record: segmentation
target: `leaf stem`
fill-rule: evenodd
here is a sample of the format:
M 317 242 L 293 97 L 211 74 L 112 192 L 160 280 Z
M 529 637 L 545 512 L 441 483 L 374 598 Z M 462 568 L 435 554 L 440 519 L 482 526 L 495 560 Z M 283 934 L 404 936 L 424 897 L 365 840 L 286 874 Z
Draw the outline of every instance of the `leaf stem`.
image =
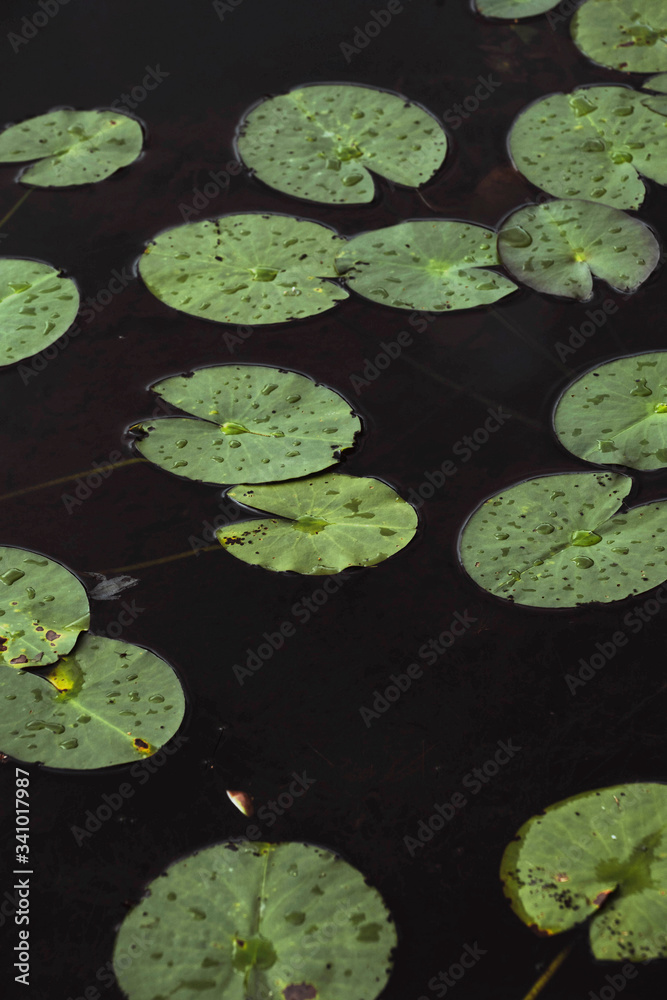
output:
M 144 463 L 149 460 L 135 457 L 118 462 L 105 465 L 99 465 L 94 468 L 72 474 L 66 476 L 28 487 L 0 496 L 0 501 L 24 495 L 50 486 L 57 485 L 74 480 L 78 478 L 97 473 L 101 471 L 111 470 L 138 463 Z
M 124 573 L 140 569 L 151 567 L 198 554 L 199 552 L 218 551 L 223 551 L 221 544 L 217 543 L 209 546 L 192 549 L 176 554 L 148 561 L 120 567 L 115 567 L 104 571 L 104 576 L 114 573 Z
M 23 203 L 27 199 L 34 189 L 32 186 L 26 193 L 21 196 L 21 197 L 16 203 L 2 219 L 0 219 L 0 228 L 7 222 Z
M 572 941 L 555 957 L 546 970 L 538 979 L 522 1000 L 534 1000 L 538 996 L 570 954 L 576 941 Z

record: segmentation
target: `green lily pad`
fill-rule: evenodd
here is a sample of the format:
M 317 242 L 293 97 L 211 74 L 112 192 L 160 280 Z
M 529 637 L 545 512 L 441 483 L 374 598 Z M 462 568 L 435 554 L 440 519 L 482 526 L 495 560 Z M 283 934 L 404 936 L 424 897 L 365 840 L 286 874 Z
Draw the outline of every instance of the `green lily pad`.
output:
M 500 871 L 504 892 L 521 921 L 550 936 L 566 931 L 590 918 L 589 937 L 594 956 L 599 960 L 640 962 L 667 956 L 667 786 L 661 783 L 621 785 L 585 792 L 549 806 L 542 813 L 528 820 L 505 850 Z
M 0 750 L 21 761 L 42 763 L 48 766 L 71 769 L 94 769 L 132 762 L 153 754 L 175 734 L 183 719 L 185 704 L 182 687 L 172 667 L 153 653 L 134 645 L 86 633 L 79 640 L 74 650 L 51 667 L 37 671 L 15 671 L 0 667 Z
M 388 306 L 413 310 L 437 311 L 472 308 L 492 303 L 516 290 L 516 285 L 505 276 L 484 268 L 499 264 L 496 232 L 474 224 L 445 220 L 419 220 L 372 231 L 352 238 L 336 256 L 337 271 L 346 276 L 349 286 L 365 298 Z
M 142 456 L 179 476 L 210 483 L 225 484 L 243 481 L 257 483 L 297 478 L 327 468 L 336 461 L 341 451 L 352 446 L 361 424 L 344 399 L 333 391 L 298 373 L 254 365 L 225 365 L 196 370 L 192 375 L 169 378 L 152 387 L 164 400 L 200 419 L 165 417 L 132 428 L 147 435 L 135 443 Z
M 608 204 L 620 209 L 637 209 L 645 198 L 645 187 L 640 174 L 661 184 L 667 184 L 667 98 L 650 96 L 622 86 L 593 86 L 578 89 L 570 94 L 553 94 L 534 103 L 519 114 L 512 127 L 509 139 L 511 155 L 516 166 L 532 183 L 556 197 L 581 199 Z
M 0 546 L 0 664 L 20 668 L 41 666 L 55 662 L 58 657 L 72 649 L 80 633 L 89 627 L 89 606 L 86 590 L 78 579 L 62 565 L 34 552 L 15 547 Z
M 642 89 L 653 91 L 663 94 L 667 94 L 667 73 L 662 73 L 651 77 L 642 83 Z
M 571 21 L 571 34 L 576 45 L 587 57 L 601 65 L 621 71 L 643 73 L 667 70 L 667 9 L 664 0 L 585 0 Z
M 475 6 L 480 13 L 486 17 L 507 20 L 513 20 L 530 17 L 544 13 L 553 8 L 557 5 L 556 0 L 475 0 Z
M 62 277 L 57 269 L 36 261 L 19 258 L 0 258 L 0 365 L 8 365 L 31 356 L 54 343 L 72 324 L 78 311 L 80 300 L 78 289 L 72 279 Z
M 556 406 L 554 420 L 556 433 L 564 447 L 584 460 L 600 464 L 620 465 L 646 471 L 667 468 L 667 352 L 661 351 L 618 358 L 592 369 L 569 385 L 563 392 Z
M 525 207 L 511 215 L 504 223 L 498 235 L 498 247 L 501 260 L 512 275 L 536 291 L 583 300 L 590 298 L 593 290 L 593 276 L 600 278 L 616 289 L 625 292 L 633 292 L 647 279 L 660 260 L 660 247 L 651 229 L 639 220 L 608 206 L 585 201 L 555 201 Z
M 292 571 L 307 575 L 330 575 L 352 566 L 373 566 L 385 560 L 407 545 L 415 533 L 418 519 L 415 510 L 390 487 L 377 479 L 356 477 L 335 473 L 324 473 L 309 479 L 259 487 L 237 486 L 228 491 L 228 496 L 246 505 L 278 516 L 269 519 L 245 521 L 221 528 L 216 533 L 218 540 L 232 554 L 243 561 L 275 571 Z
M 142 150 L 143 134 L 138 121 L 115 111 L 86 111 L 58 110 L 12 125 L 0 134 L 0 163 L 17 163 L 29 161 L 39 161 L 21 173 L 21 182 L 40 187 L 56 187 L 78 185 L 100 181 L 136 160 Z
M 238 147 L 241 157 L 261 181 L 284 193 L 309 200 L 331 204 L 358 204 L 373 201 L 376 186 L 371 171 L 397 184 L 416 187 L 428 181 L 443 163 L 447 148 L 447 137 L 437 119 L 418 105 L 401 96 L 384 91 L 353 85 L 327 85 L 306 86 L 263 101 L 249 112 L 241 124 Z
M 321 279 L 338 277 L 333 261 L 337 251 L 346 241 L 324 225 L 283 215 L 248 213 L 191 223 L 168 230 L 149 244 L 139 263 L 140 274 L 148 288 L 156 297 L 173 308 L 218 322 L 254 325 L 285 322 L 322 313 L 349 296 L 340 286 Z
M 155 1000 L 178 995 L 223 997 L 227 1000 L 309 1000 L 315 998 L 346 1000 L 351 997 L 373 1000 L 383 990 L 391 970 L 391 954 L 396 945 L 396 930 L 380 894 L 366 883 L 361 873 L 328 850 L 304 843 L 242 843 L 222 842 L 176 862 L 149 884 L 146 897 L 124 918 L 114 946 L 114 965 L 119 985 L 131 1000 Z
M 528 479 L 491 496 L 473 514 L 464 527 L 460 541 L 460 554 L 465 569 L 480 587 L 502 598 L 533 607 L 572 607 L 591 602 L 607 603 L 650 590 L 667 580 L 667 500 L 623 510 L 619 507 L 633 484 L 628 476 L 606 473 L 566 473 Z

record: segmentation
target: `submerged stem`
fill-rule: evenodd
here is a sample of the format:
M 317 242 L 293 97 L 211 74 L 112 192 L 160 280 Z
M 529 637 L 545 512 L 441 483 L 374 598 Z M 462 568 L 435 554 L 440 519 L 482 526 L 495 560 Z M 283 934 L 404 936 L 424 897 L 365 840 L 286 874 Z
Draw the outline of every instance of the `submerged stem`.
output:
M 223 551 L 221 544 L 217 543 L 212 545 L 189 550 L 176 554 L 140 563 L 119 567 L 115 567 L 104 571 L 104 575 L 116 573 L 124 573 L 157 565 L 195 555 L 201 552 L 215 551 L 213 550 Z
M 572 941 L 555 957 L 546 970 L 538 979 L 522 1000 L 533 1000 L 537 997 L 569 955 L 576 943 Z
M 0 219 L 0 227 L 4 225 L 18 209 L 22 204 L 29 196 L 34 189 L 31 186 L 28 190 L 16 203 L 2 219 Z
M 111 470 L 133 464 L 147 462 L 148 460 L 143 458 L 137 457 L 110 464 L 100 465 L 95 468 L 75 473 L 59 478 L 11 492 L 4 495 L 0 496 L 0 501 L 16 497 L 51 486 L 60 484 L 74 480 L 78 478 L 108 470 Z

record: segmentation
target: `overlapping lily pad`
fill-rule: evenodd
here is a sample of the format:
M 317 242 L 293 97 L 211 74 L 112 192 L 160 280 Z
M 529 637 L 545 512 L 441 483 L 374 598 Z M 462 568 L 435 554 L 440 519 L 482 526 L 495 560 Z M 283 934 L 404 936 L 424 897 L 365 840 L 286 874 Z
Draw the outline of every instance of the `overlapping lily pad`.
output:
M 601 464 L 620 465 L 642 470 L 653 470 L 667 467 L 667 351 L 660 351 L 618 358 L 592 369 L 565 389 L 556 406 L 553 424 L 559 439 L 569 451 L 585 460 Z
M 140 154 L 143 143 L 142 129 L 137 121 L 116 111 L 93 110 L 89 111 L 56 110 L 13 125 L 0 134 L 0 163 L 23 163 L 29 161 L 38 161 L 22 172 L 21 182 L 40 187 L 56 187 L 78 185 L 100 181 L 133 162 Z
M 261 483 L 296 478 L 327 468 L 337 460 L 341 451 L 351 447 L 362 425 L 344 398 L 299 373 L 252 365 L 225 365 L 196 370 L 192 375 L 168 378 L 152 387 L 163 399 L 197 418 L 165 417 L 132 428 L 146 435 L 137 441 L 137 448 L 147 459 L 178 475 L 199 481 L 222 484 L 238 482 Z
M 664 846 L 667 835 L 667 785 L 649 783 L 619 785 L 582 793 L 552 805 L 526 822 L 505 850 L 500 871 L 504 891 L 520 920 L 544 934 L 559 934 L 590 918 L 589 935 L 592 952 L 598 960 L 639 962 L 667 957 L 667 854 Z
M 57 269 L 37 261 L 20 258 L 0 258 L 0 365 L 7 365 L 31 356 L 54 343 L 71 325 L 78 311 L 80 300 L 78 289 L 72 279 L 63 277 Z
M 85 589 L 79 580 L 62 565 L 37 553 L 17 547 L 0 546 L 0 664 L 18 668 L 42 666 L 55 662 L 59 656 L 71 650 L 81 632 L 89 627 L 89 604 Z
M 602 279 L 614 288 L 624 292 L 634 292 L 655 268 L 660 258 L 660 247 L 651 229 L 641 221 L 609 206 L 583 201 L 553 201 L 520 209 L 507 219 L 499 232 L 498 243 L 500 258 L 512 275 L 537 291 L 584 300 L 592 295 L 594 276 Z
M 658 74 L 644 81 L 642 85 L 642 89 L 653 91 L 663 94 L 667 94 L 667 71 L 666 73 Z
M 338 271 L 346 276 L 349 286 L 365 298 L 392 307 L 430 311 L 472 308 L 492 303 L 510 294 L 518 286 L 502 275 L 485 268 L 499 264 L 496 233 L 482 226 L 449 220 L 418 220 L 365 233 L 350 240 L 335 258 Z
M 356 477 L 333 473 L 324 473 L 309 479 L 259 487 L 237 486 L 228 491 L 228 495 L 239 502 L 277 516 L 273 518 L 245 521 L 219 529 L 216 534 L 221 544 L 232 554 L 243 561 L 275 571 L 292 571 L 307 575 L 324 575 L 335 574 L 350 566 L 373 566 L 385 560 L 407 545 L 416 532 L 417 518 L 415 510 L 390 487 L 377 479 Z
M 647 591 L 667 580 L 667 500 L 623 510 L 620 505 L 633 484 L 628 476 L 606 473 L 567 473 L 534 478 L 516 484 L 488 498 L 472 515 L 461 532 L 460 553 L 464 567 L 477 584 L 497 596 L 519 604 L 540 607 L 572 607 L 591 602 L 606 603 Z
M 530 105 L 514 120 L 509 139 L 510 151 L 516 167 L 533 183 L 555 197 L 581 199 L 608 204 L 620 209 L 635 209 L 644 201 L 645 187 L 640 174 L 661 184 L 667 184 L 667 97 L 655 97 L 620 86 L 594 86 L 578 89 L 570 94 L 553 94 Z
M 175 734 L 183 718 L 185 705 L 181 684 L 171 667 L 155 654 L 137 646 L 87 633 L 80 638 L 74 650 L 51 667 L 38 671 L 14 671 L 0 666 L 0 751 L 25 762 L 40 762 L 48 766 L 71 769 L 95 769 L 135 761 L 153 754 Z
M 191 223 L 164 232 L 149 244 L 139 263 L 140 274 L 150 291 L 169 306 L 187 313 L 219 322 L 252 325 L 276 323 L 317 315 L 331 308 L 349 295 L 340 286 L 324 279 L 338 277 L 334 262 L 335 255 L 345 241 L 324 225 L 283 215 L 248 213 Z
M 475 0 L 475 6 L 480 13 L 487 17 L 508 20 L 513 20 L 530 17 L 544 13 L 557 5 L 555 0 Z
M 428 181 L 441 165 L 446 155 L 447 138 L 439 122 L 420 106 L 399 95 L 360 86 L 327 84 L 303 87 L 263 101 L 249 112 L 242 122 L 238 143 L 239 154 L 260 180 L 285 193 L 309 200 L 334 204 L 358 204 L 373 201 L 375 185 L 371 171 L 397 184 L 416 187 Z
M 621 71 L 638 73 L 657 72 L 667 69 L 667 6 L 663 0 L 585 0 L 572 19 L 571 26 L 572 38 L 579 49 L 592 60 L 604 66 Z
M 114 965 L 119 984 L 130 1000 L 153 1000 L 183 992 L 188 996 L 210 995 L 231 1000 L 257 1000 L 268 997 L 295 1000 L 323 997 L 332 1000 L 355 997 L 373 1000 L 384 988 L 390 975 L 392 951 L 397 942 L 395 926 L 378 891 L 367 885 L 361 873 L 328 850 L 308 844 L 223 842 L 206 848 L 171 865 L 164 873 L 149 884 L 146 897 L 125 916 L 114 946 Z

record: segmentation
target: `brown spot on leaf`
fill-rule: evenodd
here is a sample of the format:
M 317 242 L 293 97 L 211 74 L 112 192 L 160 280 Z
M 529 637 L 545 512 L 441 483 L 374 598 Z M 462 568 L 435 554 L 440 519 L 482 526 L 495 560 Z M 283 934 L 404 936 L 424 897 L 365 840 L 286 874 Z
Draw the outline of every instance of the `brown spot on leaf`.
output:
M 47 630 L 45 637 L 51 643 L 62 636 L 53 630 Z
M 22 655 L 18 657 L 11 660 L 10 661 L 11 665 L 12 664 L 28 663 L 29 662 L 27 657 L 23 654 Z
M 607 898 L 613 891 L 613 889 L 608 889 L 610 890 L 605 890 L 600 893 L 592 900 L 592 904 L 599 907 L 603 905 Z
M 317 991 L 315 987 L 310 984 L 303 983 L 299 984 L 290 984 L 286 986 L 282 992 L 285 1000 L 313 1000 L 317 995 Z

